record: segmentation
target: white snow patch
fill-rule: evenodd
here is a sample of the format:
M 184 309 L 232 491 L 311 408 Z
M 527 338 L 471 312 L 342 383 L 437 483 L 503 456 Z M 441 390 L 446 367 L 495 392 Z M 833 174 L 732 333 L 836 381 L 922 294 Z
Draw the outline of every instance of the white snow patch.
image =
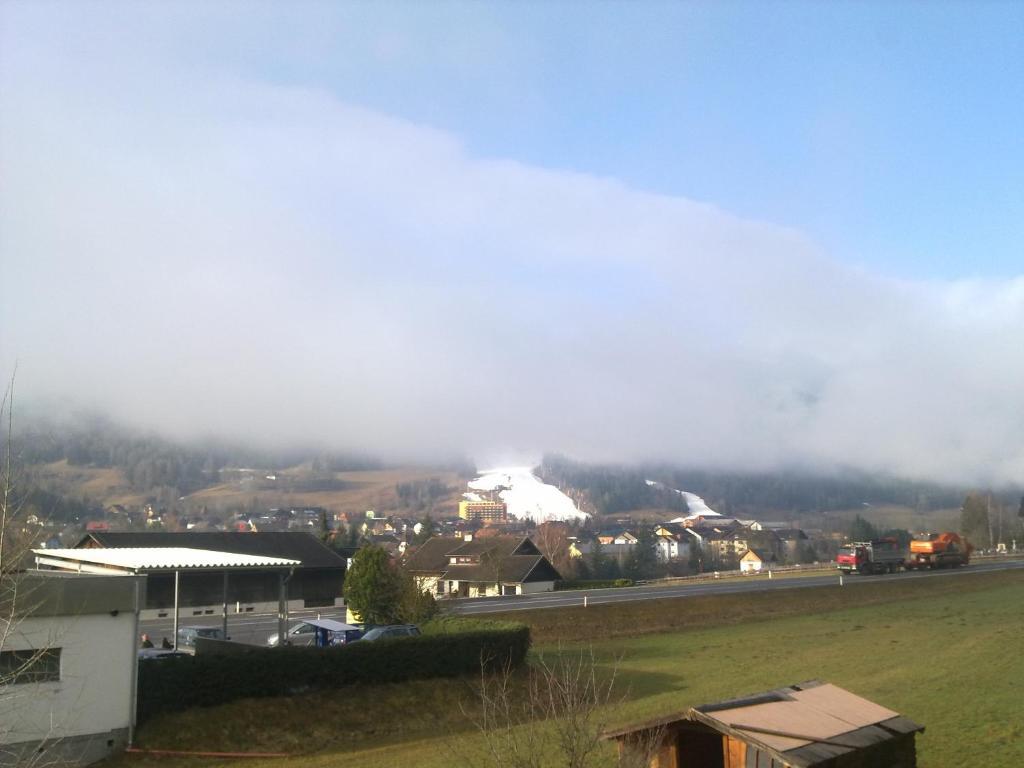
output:
M 691 520 L 701 516 L 705 517 L 720 516 L 720 514 L 709 507 L 705 502 L 703 498 L 695 494 L 677 489 L 669 488 L 660 482 L 651 480 L 646 480 L 647 485 L 662 488 L 666 488 L 684 497 L 687 504 L 689 514 L 685 517 L 677 518 L 669 522 L 682 522 L 686 520 Z
M 703 498 L 692 493 L 683 491 L 678 491 L 686 500 L 690 517 L 701 516 L 707 517 L 710 516 L 721 516 L 719 513 L 708 507 Z
M 467 484 L 471 491 L 491 491 L 500 490 L 498 495 L 507 506 L 509 515 L 515 518 L 532 520 L 537 523 L 548 521 L 567 521 L 577 519 L 584 520 L 589 516 L 578 509 L 573 501 L 565 494 L 554 486 L 544 483 L 533 474 L 530 467 L 507 467 L 487 470 L 479 477 Z

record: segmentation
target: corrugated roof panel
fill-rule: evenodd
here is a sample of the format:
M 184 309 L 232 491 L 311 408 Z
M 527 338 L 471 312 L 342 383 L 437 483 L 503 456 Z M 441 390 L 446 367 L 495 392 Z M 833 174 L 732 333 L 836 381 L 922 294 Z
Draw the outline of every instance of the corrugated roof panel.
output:
M 105 548 L 83 549 L 43 549 L 33 550 L 36 555 L 66 561 L 70 566 L 77 562 L 136 570 L 162 570 L 220 568 L 286 567 L 301 564 L 298 560 L 190 548 L 169 547 L 165 548 Z

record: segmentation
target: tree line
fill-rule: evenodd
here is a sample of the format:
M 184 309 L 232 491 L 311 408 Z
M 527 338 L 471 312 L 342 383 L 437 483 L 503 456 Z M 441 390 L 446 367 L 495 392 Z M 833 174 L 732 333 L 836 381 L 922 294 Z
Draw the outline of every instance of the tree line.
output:
M 646 508 L 670 509 L 685 512 L 687 508 L 684 498 L 670 489 L 649 484 L 650 475 L 645 469 L 613 465 L 595 465 L 578 462 L 560 455 L 550 454 L 544 456 L 537 473 L 546 482 L 563 490 L 576 489 L 585 492 L 593 510 L 602 515 L 614 514 L 631 510 Z
M 725 516 L 744 517 L 764 512 L 783 511 L 799 514 L 858 508 L 866 503 L 871 505 L 894 504 L 922 511 L 959 508 L 969 488 L 879 475 L 849 470 L 827 475 L 789 471 L 756 473 L 676 467 L 663 464 L 620 465 L 590 464 L 552 454 L 544 456 L 537 472 L 543 479 L 567 492 L 573 489 L 583 492 L 598 514 L 612 514 L 643 508 L 685 509 L 685 501 L 671 489 L 687 491 L 702 497 L 714 509 Z M 1021 494 L 1021 489 L 1006 489 L 998 495 L 1004 505 Z M 647 481 L 655 481 L 665 487 L 651 486 Z

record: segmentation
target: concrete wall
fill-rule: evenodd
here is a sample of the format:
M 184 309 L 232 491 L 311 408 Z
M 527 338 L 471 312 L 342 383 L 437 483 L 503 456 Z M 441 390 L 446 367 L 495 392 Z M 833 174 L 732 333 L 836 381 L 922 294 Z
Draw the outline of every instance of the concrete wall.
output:
M 123 745 L 133 714 L 133 676 L 136 663 L 135 615 L 129 611 L 117 611 L 115 616 L 109 613 L 74 616 L 29 616 L 19 620 L 4 644 L 4 650 L 61 648 L 59 681 L 0 686 L 0 744 L 9 745 L 0 750 L 0 765 L 19 751 L 17 746 L 59 740 L 65 745 L 54 743 L 47 752 L 71 750 L 68 754 L 90 755 L 94 761 Z M 41 756 L 43 764 L 49 761 Z

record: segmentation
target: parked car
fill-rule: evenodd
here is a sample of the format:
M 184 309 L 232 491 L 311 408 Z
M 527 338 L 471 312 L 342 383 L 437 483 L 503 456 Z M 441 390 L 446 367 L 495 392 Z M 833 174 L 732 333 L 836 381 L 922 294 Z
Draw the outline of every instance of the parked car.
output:
M 294 646 L 310 646 L 316 644 L 316 628 L 308 622 L 303 621 L 291 626 L 286 635 L 286 644 Z M 363 634 L 361 630 L 350 625 L 342 625 L 350 628 L 331 631 L 330 645 L 338 645 L 353 642 L 361 638 Z M 271 647 L 276 647 L 279 643 L 278 633 L 273 633 L 267 639 L 266 644 Z
M 393 639 L 417 636 L 421 634 L 419 628 L 415 625 L 408 624 L 404 625 L 396 625 L 378 626 L 371 629 L 364 634 L 361 639 L 363 641 L 373 641 L 385 639 Z
M 186 626 L 184 627 L 179 627 L 177 635 L 179 648 L 194 648 L 196 643 L 197 638 L 204 638 L 220 640 L 230 640 L 224 634 L 222 628 L 210 626 Z

